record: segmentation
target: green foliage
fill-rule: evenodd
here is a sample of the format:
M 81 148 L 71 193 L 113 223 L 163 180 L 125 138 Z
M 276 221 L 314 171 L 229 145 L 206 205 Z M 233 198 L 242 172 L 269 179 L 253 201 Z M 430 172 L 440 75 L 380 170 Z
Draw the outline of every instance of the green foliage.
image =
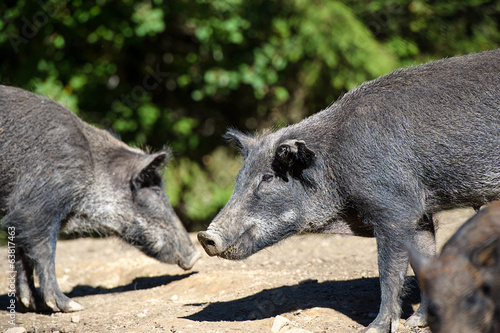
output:
M 166 172 L 166 181 L 167 193 L 171 202 L 175 206 L 182 205 L 185 213 L 194 223 L 199 222 L 203 222 L 214 217 L 218 211 L 228 200 L 232 192 L 235 178 L 238 171 L 242 165 L 241 161 L 233 157 L 225 147 L 218 147 L 209 155 L 205 155 L 202 159 L 201 165 L 186 158 L 180 158 L 173 161 Z M 196 228 L 195 224 L 191 228 Z
M 218 2 L 201 2 L 212 15 L 191 18 L 187 24 L 193 27 L 199 43 L 199 61 L 192 64 L 193 72 L 202 72 L 199 78 L 183 79 L 183 84 L 194 86 L 195 100 L 222 99 L 235 90 L 248 90 L 241 86 L 250 86 L 253 96 L 252 104 L 257 102 L 257 109 L 263 110 L 257 117 L 270 126 L 280 121 L 285 123 L 298 120 L 326 106 L 343 91 L 350 89 L 362 82 L 388 72 L 397 67 L 396 58 L 382 47 L 371 35 L 369 29 L 362 24 L 345 4 L 339 1 L 315 2 L 296 0 L 255 2 L 250 6 L 237 2 L 226 2 L 224 7 Z M 275 117 L 268 111 L 278 107 Z M 319 86 L 331 88 L 318 90 Z M 286 113 L 277 111 L 287 109 Z
M 349 89 L 398 67 L 443 57 L 495 48 L 500 45 L 500 5 L 495 0 L 411 0 L 371 0 L 319 1 L 297 0 L 173 0 L 13 1 L 0 2 L 0 82 L 29 89 L 59 101 L 87 121 L 115 132 L 128 144 L 161 149 L 166 143 L 174 149 L 175 157 L 167 172 L 168 193 L 179 215 L 194 229 L 201 229 L 226 202 L 231 192 L 240 158 L 220 147 L 225 145 L 220 136 L 230 126 L 249 131 L 292 123 L 324 108 Z
M 500 4 L 493 0 L 472 0 L 458 1 L 438 0 L 430 2 L 421 0 L 406 1 L 400 0 L 376 0 L 370 1 L 368 7 L 366 0 L 350 0 L 351 7 L 371 30 L 374 36 L 379 40 L 391 51 L 399 57 L 402 64 L 413 64 L 415 60 L 422 61 L 498 48 L 500 41 Z
M 142 37 L 146 35 L 154 35 L 162 32 L 165 30 L 164 15 L 162 8 L 152 8 L 151 3 L 141 2 L 134 5 L 135 11 L 132 15 L 132 19 L 137 25 L 135 29 L 136 36 Z

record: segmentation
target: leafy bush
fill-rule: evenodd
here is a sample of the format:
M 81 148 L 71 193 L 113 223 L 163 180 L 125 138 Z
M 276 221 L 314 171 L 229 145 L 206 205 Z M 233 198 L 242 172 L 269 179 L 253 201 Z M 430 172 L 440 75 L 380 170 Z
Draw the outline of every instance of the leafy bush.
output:
M 249 132 L 268 127 L 281 126 L 298 121 L 324 108 L 349 89 L 398 67 L 442 57 L 497 48 L 500 43 L 500 5 L 494 0 L 444 0 L 428 1 L 380 0 L 313 1 L 301 0 L 156 0 L 36 1 L 20 0 L 0 2 L 0 83 L 25 88 L 48 96 L 66 105 L 85 120 L 119 134 L 124 141 L 132 145 L 159 149 L 167 143 L 173 148 L 176 156 L 167 172 L 169 195 L 180 216 L 193 229 L 202 229 L 228 199 L 239 162 L 233 151 L 222 148 L 221 134 L 230 126 Z

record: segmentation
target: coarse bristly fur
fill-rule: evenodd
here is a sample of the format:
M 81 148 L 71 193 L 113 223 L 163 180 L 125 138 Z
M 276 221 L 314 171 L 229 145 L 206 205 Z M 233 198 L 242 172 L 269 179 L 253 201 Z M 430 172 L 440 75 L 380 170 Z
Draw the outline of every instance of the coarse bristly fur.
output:
M 3 219 L 3 227 L 8 230 L 15 230 L 17 289 L 18 304 L 28 310 L 76 311 L 83 307 L 65 296 L 58 287 L 54 269 L 55 248 L 59 231 L 97 230 L 102 233 L 114 235 L 137 247 L 147 254 L 163 262 L 179 264 L 183 268 L 189 269 L 199 256 L 188 236 L 187 232 L 174 212 L 166 196 L 160 171 L 170 156 L 168 148 L 152 155 L 128 146 L 108 133 L 82 121 L 70 111 L 48 99 L 14 87 L 0 86 L 0 215 Z M 34 270 L 40 279 L 40 295 L 36 290 L 33 281 Z
M 433 333 L 493 333 L 500 332 L 500 201 L 496 201 L 480 211 L 466 222 L 459 229 L 445 244 L 439 256 L 431 258 L 422 255 L 410 247 L 411 261 L 414 269 L 418 276 L 421 288 L 429 298 L 428 314 L 430 328 Z
M 403 244 L 408 241 L 421 252 L 429 256 L 435 253 L 435 229 L 432 214 L 442 208 L 457 205 L 478 207 L 500 197 L 500 49 L 481 53 L 446 59 L 419 66 L 404 68 L 366 83 L 351 91 L 322 111 L 298 123 L 264 135 L 254 137 L 231 130 L 225 136 L 233 140 L 245 156 L 245 162 L 237 177 L 233 195 L 205 232 L 201 232 L 198 237 L 208 254 L 231 259 L 241 259 L 300 231 L 373 236 L 377 238 L 381 293 L 380 312 L 367 330 L 371 333 L 398 329 L 401 310 L 400 297 L 408 265 L 408 255 Z M 421 308 L 405 323 L 410 326 L 426 325 L 426 299 L 424 295 Z

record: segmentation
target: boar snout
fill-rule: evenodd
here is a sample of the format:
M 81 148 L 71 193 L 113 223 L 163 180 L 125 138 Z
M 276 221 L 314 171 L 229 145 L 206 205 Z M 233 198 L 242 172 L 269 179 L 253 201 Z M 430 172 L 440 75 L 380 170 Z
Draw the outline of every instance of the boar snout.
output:
M 185 270 L 190 270 L 194 265 L 197 261 L 197 260 L 201 258 L 201 253 L 195 250 L 190 257 L 186 258 L 180 258 L 178 261 L 178 266 Z
M 213 256 L 220 255 L 223 250 L 222 245 L 222 241 L 221 237 L 216 234 L 212 233 L 208 231 L 203 231 L 198 233 L 198 239 L 201 244 L 209 256 Z

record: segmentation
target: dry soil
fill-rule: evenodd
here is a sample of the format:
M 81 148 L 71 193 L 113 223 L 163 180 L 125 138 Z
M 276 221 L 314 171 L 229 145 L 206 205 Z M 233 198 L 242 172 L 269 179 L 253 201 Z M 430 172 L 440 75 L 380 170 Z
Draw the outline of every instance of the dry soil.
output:
M 219 332 L 270 332 L 277 315 L 287 318 L 290 322 L 281 332 L 295 328 L 295 332 L 360 332 L 375 318 L 379 305 L 379 287 L 375 239 L 333 235 L 298 235 L 260 252 L 243 261 L 231 261 L 208 257 L 205 252 L 192 271 L 184 271 L 177 266 L 162 264 L 116 239 L 97 239 L 87 238 L 57 242 L 56 272 L 61 289 L 86 308 L 81 312 L 44 314 L 16 312 L 16 325 L 24 327 L 28 332 Z M 468 208 L 438 213 L 438 249 L 473 212 Z M 10 299 L 8 295 L 9 276 L 6 258 L 7 248 L 0 248 L 0 332 L 11 328 L 7 309 Z M 404 322 L 419 304 L 419 293 L 410 269 L 403 304 L 404 311 L 399 332 L 430 332 L 427 328 L 411 329 L 404 327 Z M 203 251 L 192 234 L 199 250 Z

